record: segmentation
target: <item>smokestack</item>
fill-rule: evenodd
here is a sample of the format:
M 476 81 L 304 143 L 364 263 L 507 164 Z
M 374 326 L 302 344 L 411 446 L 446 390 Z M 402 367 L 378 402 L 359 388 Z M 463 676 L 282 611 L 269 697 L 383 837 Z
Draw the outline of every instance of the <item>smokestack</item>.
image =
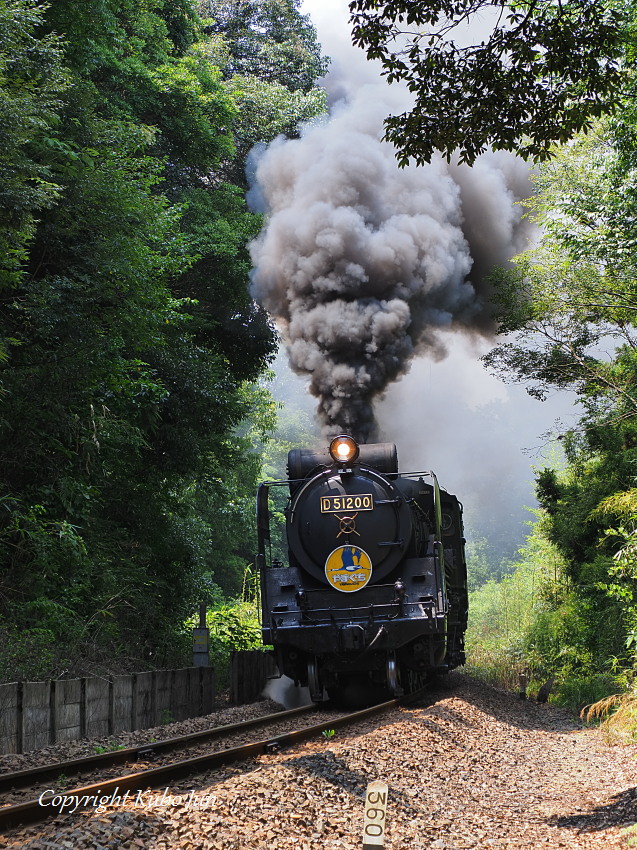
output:
M 438 360 L 445 355 L 440 329 L 487 336 L 493 333 L 484 274 L 496 262 L 502 263 L 518 249 L 528 229 L 517 201 L 529 194 L 525 168 L 512 165 L 510 155 L 485 154 L 472 169 L 445 163 L 440 157 L 423 167 L 398 168 L 392 146 L 381 141 L 383 119 L 390 110 L 376 85 L 360 89 L 352 102 L 338 105 L 329 120 L 303 128 L 299 139 L 278 139 L 261 153 L 254 169 L 252 198 L 260 197 L 266 212 L 265 228 L 251 246 L 254 297 L 276 320 L 286 345 L 291 366 L 297 373 L 309 376 L 325 435 L 346 432 L 363 441 L 375 438 L 374 404 L 390 383 L 408 370 L 414 354 L 423 353 Z

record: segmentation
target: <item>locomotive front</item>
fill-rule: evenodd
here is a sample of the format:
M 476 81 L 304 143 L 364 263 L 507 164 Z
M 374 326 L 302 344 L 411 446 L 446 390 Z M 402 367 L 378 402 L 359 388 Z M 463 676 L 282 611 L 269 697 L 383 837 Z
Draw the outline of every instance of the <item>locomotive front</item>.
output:
M 413 688 L 432 672 L 446 670 L 464 662 L 463 640 L 467 614 L 466 571 L 461 506 L 455 497 L 442 492 L 433 473 L 398 474 L 396 447 L 389 443 L 358 445 L 350 436 L 344 434 L 332 440 L 328 451 L 292 450 L 288 457 L 288 481 L 260 485 L 257 503 L 259 538 L 258 563 L 261 571 L 263 641 L 274 646 L 279 670 L 301 684 L 309 686 L 312 698 L 318 702 L 326 693 L 353 702 L 370 702 L 388 692 L 394 695 Z M 288 551 L 288 565 L 268 558 L 270 531 L 268 493 L 272 485 L 289 487 L 289 500 L 285 510 Z

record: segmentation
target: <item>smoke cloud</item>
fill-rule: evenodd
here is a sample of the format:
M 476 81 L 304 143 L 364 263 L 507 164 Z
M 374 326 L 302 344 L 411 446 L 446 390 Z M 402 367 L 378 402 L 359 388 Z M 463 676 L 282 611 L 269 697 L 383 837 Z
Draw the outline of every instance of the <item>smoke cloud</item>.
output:
M 310 376 L 310 390 L 318 399 L 318 413 L 327 435 L 344 431 L 364 440 L 375 436 L 374 402 L 394 380 L 407 371 L 415 354 L 424 353 L 438 360 L 446 352 L 439 331 L 451 329 L 484 336 L 494 333 L 484 272 L 513 255 L 523 245 L 528 229 L 518 202 L 530 193 L 525 167 L 510 156 L 491 153 L 480 158 L 473 168 L 447 164 L 441 157 L 425 167 L 398 168 L 393 147 L 379 140 L 388 105 L 376 86 L 359 89 L 353 101 L 337 106 L 328 121 L 303 128 L 300 139 L 276 141 L 262 152 L 254 171 L 253 205 L 257 197 L 265 204 L 266 226 L 252 246 L 254 296 L 276 319 L 286 344 L 291 366 L 297 373 Z
M 285 342 L 291 369 L 309 379 L 309 390 L 318 400 L 318 413 L 326 438 L 344 430 L 365 441 L 376 438 L 374 404 L 396 379 L 407 373 L 416 354 L 438 361 L 446 355 L 446 331 L 461 331 L 466 337 L 489 338 L 494 331 L 485 276 L 494 264 L 503 264 L 526 244 L 530 229 L 518 201 L 531 194 L 526 166 L 509 154 L 486 153 L 472 168 L 449 164 L 440 158 L 425 167 L 398 168 L 393 147 L 381 141 L 384 117 L 409 109 L 413 98 L 404 86 L 385 84 L 377 62 L 368 62 L 363 51 L 351 47 L 345 0 L 303 0 L 303 11 L 311 13 L 332 64 L 323 83 L 328 91 L 331 115 L 326 121 L 301 128 L 299 139 L 280 139 L 255 151 L 249 166 L 251 206 L 266 214 L 265 228 L 251 247 L 253 263 L 253 295 L 273 316 Z M 471 38 L 475 38 L 482 23 L 473 20 Z

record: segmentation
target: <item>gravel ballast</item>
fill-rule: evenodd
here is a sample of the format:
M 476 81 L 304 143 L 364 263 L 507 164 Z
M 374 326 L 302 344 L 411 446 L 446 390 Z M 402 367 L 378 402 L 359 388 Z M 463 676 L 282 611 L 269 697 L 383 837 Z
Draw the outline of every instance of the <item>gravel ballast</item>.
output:
M 97 753 L 148 744 L 178 736 L 195 733 L 216 727 L 233 724 L 283 711 L 282 706 L 269 700 L 263 700 L 246 706 L 232 706 L 219 709 L 209 715 L 140 730 L 120 733 L 112 736 L 56 743 L 41 749 L 18 754 L 10 754 L 0 755 L 0 773 L 19 771 L 59 762 L 92 756 Z
M 464 850 L 470 848 L 628 848 L 637 835 L 637 746 L 609 747 L 596 729 L 582 728 L 572 716 L 556 707 L 526 702 L 457 673 L 437 684 L 429 704 L 392 710 L 351 730 L 339 730 L 336 735 L 187 780 L 166 790 L 140 793 L 101 810 L 60 816 L 47 824 L 0 835 L 1 848 L 155 848 L 159 850 L 222 850 L 236 848 L 315 850 L 319 848 L 361 850 L 364 800 L 367 783 L 380 779 L 389 785 L 386 847 L 390 850 Z

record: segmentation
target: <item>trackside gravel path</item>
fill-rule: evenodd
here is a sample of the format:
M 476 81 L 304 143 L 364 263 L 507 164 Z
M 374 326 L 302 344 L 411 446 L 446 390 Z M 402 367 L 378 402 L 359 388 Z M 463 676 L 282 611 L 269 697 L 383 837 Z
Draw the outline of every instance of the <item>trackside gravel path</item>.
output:
M 637 746 L 610 747 L 594 729 L 583 729 L 571 716 L 555 707 L 526 702 L 457 673 L 440 682 L 431 696 L 431 704 L 398 709 L 357 728 L 249 762 L 193 778 L 161 792 L 143 793 L 101 811 L 61 816 L 43 826 L 19 830 L 0 837 L 0 848 L 39 850 L 54 848 L 152 848 L 156 850 L 216 850 L 252 848 L 259 850 L 360 850 L 362 845 L 363 797 L 367 783 L 378 778 L 390 787 L 386 850 L 464 850 L 470 848 L 586 848 L 630 848 L 637 840 L 637 774 Z

